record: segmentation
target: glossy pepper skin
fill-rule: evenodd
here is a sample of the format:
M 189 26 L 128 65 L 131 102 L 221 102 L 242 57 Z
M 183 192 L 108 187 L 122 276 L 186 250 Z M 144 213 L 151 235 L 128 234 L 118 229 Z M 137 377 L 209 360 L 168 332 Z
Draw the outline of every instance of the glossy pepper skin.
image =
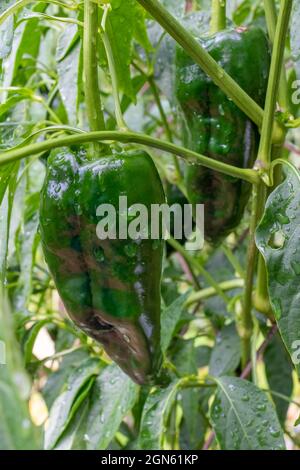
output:
M 184 194 L 180 190 L 177 185 L 167 182 L 166 187 L 166 194 L 167 202 L 169 206 L 176 205 L 181 208 L 182 221 L 181 222 L 183 228 L 184 226 L 184 220 L 183 216 L 184 212 L 184 205 L 189 203 Z M 166 249 L 167 257 L 174 253 L 174 249 L 171 245 L 167 243 L 166 245 Z M 175 239 L 183 246 L 186 240 L 184 233 L 181 239 Z M 171 231 L 170 233 L 173 238 L 174 236 L 174 222 L 171 218 L 171 228 L 170 226 Z
M 128 209 L 135 203 L 144 204 L 149 211 L 151 203 L 161 204 L 166 201 L 161 181 L 154 164 L 147 153 L 139 151 L 99 157 L 91 161 L 86 159 L 86 153 L 64 149 L 50 155 L 47 165 L 47 172 L 41 196 L 40 211 L 40 231 L 45 258 L 67 312 L 79 328 L 103 345 L 107 353 L 134 381 L 140 384 L 151 383 L 161 364 L 160 341 L 160 286 L 164 240 L 141 239 L 137 240 L 128 239 L 100 240 L 96 232 L 97 225 L 101 219 L 96 213 L 99 204 L 112 204 L 116 209 L 117 221 L 119 216 L 119 196 L 127 196 Z
M 251 121 L 213 82 L 191 58 L 178 46 L 176 52 L 176 95 L 183 117 L 183 130 L 185 144 L 188 148 L 217 160 L 242 168 L 252 167 L 256 157 L 259 136 L 257 128 Z M 261 29 L 254 27 L 249 29 L 243 28 L 222 31 L 214 35 L 199 38 L 199 42 L 224 69 L 260 106 L 264 106 L 270 63 L 270 50 L 267 38 Z M 205 204 L 205 239 L 214 245 L 223 240 L 240 222 L 250 195 L 250 184 L 196 165 L 188 165 L 185 176 L 189 199 L 194 204 Z

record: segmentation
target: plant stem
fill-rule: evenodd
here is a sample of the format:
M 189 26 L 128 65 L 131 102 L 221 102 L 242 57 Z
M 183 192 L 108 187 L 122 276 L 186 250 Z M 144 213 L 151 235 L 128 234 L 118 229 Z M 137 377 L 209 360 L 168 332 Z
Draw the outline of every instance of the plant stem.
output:
M 276 104 L 277 100 L 279 85 L 283 62 L 285 43 L 293 1 L 294 0 L 281 0 L 281 5 L 277 24 L 275 32 L 272 56 L 267 94 L 262 126 L 261 139 L 258 154 L 258 158 L 268 169 L 271 159 L 272 135 Z
M 189 307 L 189 306 L 199 302 L 200 301 L 214 296 L 218 294 L 214 287 L 209 287 L 204 289 L 203 289 L 198 292 L 192 293 L 189 297 L 186 302 L 186 306 Z M 242 279 L 237 278 L 232 280 L 222 282 L 218 284 L 220 289 L 224 292 L 226 291 L 233 290 L 235 289 L 244 287 L 244 280 Z
M 84 87 L 86 107 L 90 130 L 92 131 L 96 131 L 105 129 L 105 124 L 100 94 L 98 79 L 98 62 L 97 58 L 98 34 L 98 22 L 99 18 L 98 9 L 98 5 L 91 0 L 84 0 L 84 23 L 83 46 L 84 72 L 85 79 L 84 83 Z
M 230 263 L 238 275 L 242 278 L 246 277 L 244 271 L 239 261 L 230 248 L 224 244 L 222 246 L 222 250 Z
M 244 295 L 241 313 L 237 323 L 238 331 L 242 341 L 242 367 L 245 367 L 251 356 L 251 337 L 253 328 L 252 313 L 252 303 L 253 283 L 256 264 L 258 254 L 255 242 L 255 233 L 260 214 L 260 205 L 261 195 L 264 188 L 263 184 L 261 183 L 257 185 L 253 185 L 252 194 L 252 208 L 250 224 L 250 235 L 247 258 L 247 270 L 246 275 Z
M 91 132 L 78 135 L 66 136 L 58 138 L 52 141 L 45 141 L 32 144 L 22 148 L 3 152 L 0 156 L 0 167 L 4 165 L 41 152 L 43 151 L 61 147 L 100 141 L 116 141 L 124 143 L 134 143 L 151 147 L 176 155 L 190 162 L 198 163 L 210 169 L 218 171 L 227 175 L 237 177 L 253 184 L 260 182 L 260 177 L 257 171 L 250 169 L 241 169 L 210 158 L 174 144 L 162 141 L 153 137 L 138 133 L 131 132 L 109 131 L 101 131 L 99 132 Z
M 198 270 L 204 278 L 217 293 L 225 302 L 227 305 L 229 299 L 224 292 L 220 287 L 218 282 L 216 282 L 209 272 L 205 270 L 201 264 L 197 260 L 187 253 L 184 247 L 183 247 L 174 239 L 171 238 L 167 240 L 169 244 L 175 248 L 191 266 Z
M 263 119 L 263 111 L 260 107 L 224 70 L 186 29 L 161 5 L 159 1 L 155 0 L 137 0 L 156 20 L 185 50 L 194 61 L 211 77 L 214 82 L 260 129 Z M 274 141 L 278 138 L 277 134 L 281 136 L 281 126 L 276 125 L 274 136 Z
M 281 0 L 281 5 L 277 24 L 275 29 L 276 13 L 275 5 L 269 0 L 268 6 L 265 4 L 270 34 L 274 40 L 272 57 L 270 73 L 262 129 L 261 139 L 258 154 L 258 158 L 263 163 L 265 167 L 269 168 L 272 158 L 279 156 L 285 139 L 286 131 L 282 131 L 282 137 L 277 146 L 273 146 L 273 153 L 271 138 L 278 92 L 281 90 L 281 98 L 285 100 L 286 94 L 285 83 L 282 78 L 283 62 L 285 43 L 293 1 L 294 0 Z M 270 310 L 267 283 L 267 274 L 265 262 L 260 254 L 258 265 L 256 298 L 255 302 L 258 309 L 263 313 L 268 314 Z M 266 199 L 266 191 L 261 196 L 260 204 L 264 207 Z M 281 87 L 279 90 L 280 81 L 281 77 Z
M 114 57 L 108 33 L 107 34 L 106 26 L 109 27 L 110 25 L 108 15 L 110 4 L 106 4 L 108 5 L 104 5 L 104 11 L 103 18 L 101 24 L 101 35 L 102 39 L 105 49 L 108 62 L 109 69 L 112 83 L 112 91 L 114 99 L 115 111 L 117 125 L 119 130 L 125 131 L 129 129 L 128 128 L 124 120 L 121 108 L 120 100 L 119 95 L 119 86 Z
M 266 19 L 269 36 L 273 45 L 275 38 L 276 26 L 277 22 L 277 18 L 276 5 L 274 0 L 264 0 L 264 8 Z M 281 74 L 279 86 L 279 104 L 282 109 L 288 110 L 289 108 L 288 89 L 288 85 L 285 70 L 284 63 L 281 69 Z
M 212 0 L 211 15 L 210 32 L 213 34 L 217 33 L 217 32 L 225 29 L 226 27 L 226 0 Z

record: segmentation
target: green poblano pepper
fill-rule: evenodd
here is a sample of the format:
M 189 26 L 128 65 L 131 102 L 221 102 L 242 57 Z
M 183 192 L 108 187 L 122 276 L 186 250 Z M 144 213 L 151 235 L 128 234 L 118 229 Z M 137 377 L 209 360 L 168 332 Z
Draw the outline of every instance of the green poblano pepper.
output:
M 91 161 L 87 159 L 84 152 L 63 149 L 50 155 L 47 165 L 47 173 L 41 196 L 40 215 L 40 230 L 45 258 L 67 312 L 78 327 L 88 335 L 100 342 L 110 357 L 135 381 L 140 384 L 152 382 L 161 364 L 160 337 L 160 286 L 164 240 L 138 239 L 118 239 L 119 205 L 119 196 L 127 196 L 127 203 L 129 208 L 136 204 L 143 204 L 150 211 L 151 204 L 161 204 L 165 202 L 165 196 L 160 178 L 153 162 L 147 153 L 140 151 L 103 156 Z M 116 208 L 117 238 L 102 240 L 97 233 L 97 227 L 101 218 L 97 214 L 97 208 L 102 204 L 110 204 Z M 130 216 L 126 211 L 125 218 L 130 223 Z
M 184 142 L 188 148 L 217 160 L 242 168 L 252 167 L 256 157 L 259 139 L 259 133 L 255 125 L 214 83 L 179 45 L 176 50 L 176 81 L 175 88 L 177 100 L 182 111 Z M 199 38 L 199 42 L 224 69 L 260 106 L 264 106 L 270 63 L 270 49 L 267 37 L 261 29 L 254 27 L 227 30 Z M 194 204 L 205 204 L 205 238 L 213 244 L 217 244 L 236 228 L 242 219 L 245 207 L 249 199 L 251 188 L 249 183 L 218 173 L 199 165 L 188 165 L 185 176 L 189 200 Z

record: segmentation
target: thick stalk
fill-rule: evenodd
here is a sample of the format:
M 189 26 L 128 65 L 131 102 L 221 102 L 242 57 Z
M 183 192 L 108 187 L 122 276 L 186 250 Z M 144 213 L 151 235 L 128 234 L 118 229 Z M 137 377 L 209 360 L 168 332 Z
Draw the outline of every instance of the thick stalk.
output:
M 131 132 L 111 131 L 101 131 L 99 132 L 92 132 L 76 135 L 60 137 L 54 140 L 44 141 L 29 145 L 25 147 L 4 152 L 0 156 L 0 167 L 6 164 L 34 155 L 38 153 L 56 148 L 93 142 L 103 142 L 116 141 L 124 143 L 134 143 L 151 147 L 179 156 L 187 161 L 197 163 L 213 170 L 218 171 L 227 175 L 237 177 L 253 184 L 260 182 L 260 177 L 257 171 L 250 169 L 241 169 L 210 158 L 171 143 L 162 141 L 153 137 L 138 133 Z
M 251 358 L 251 337 L 253 328 L 252 311 L 252 303 L 253 283 L 257 257 L 257 250 L 255 242 L 255 233 L 260 214 L 260 202 L 264 188 L 263 184 L 259 183 L 258 185 L 253 185 L 252 194 L 252 208 L 250 226 L 250 235 L 247 258 L 247 268 L 244 295 L 241 311 L 237 323 L 238 330 L 242 343 L 242 367 L 244 367 Z
M 263 111 L 260 107 L 224 70 L 186 29 L 156 0 L 137 0 L 156 20 L 185 50 L 194 61 L 211 77 L 214 82 L 260 129 L 262 124 L 263 116 Z M 281 126 L 276 124 L 273 137 L 274 141 L 281 137 Z
M 275 38 L 276 27 L 277 21 L 277 14 L 275 2 L 274 0 L 264 0 L 264 8 L 269 36 L 273 45 Z M 284 63 L 282 67 L 281 73 L 278 98 L 279 104 L 282 109 L 287 110 L 289 109 L 288 86 Z
M 84 87 L 86 107 L 89 125 L 91 131 L 96 131 L 105 129 L 105 124 L 100 94 L 98 78 L 97 42 L 98 34 L 98 24 L 99 18 L 98 5 L 92 0 L 84 0 L 84 23 L 83 46 L 84 72 L 85 79 L 84 83 Z
M 279 87 L 279 83 L 282 69 L 285 45 L 285 39 L 286 39 L 293 0 L 281 0 L 281 5 L 277 24 L 275 33 L 270 71 L 266 100 L 265 109 L 263 120 L 261 138 L 258 154 L 258 159 L 268 168 L 271 161 L 272 133 Z
M 188 307 L 201 301 L 208 298 L 218 295 L 217 291 L 212 287 L 202 289 L 199 291 L 191 294 L 188 298 L 186 302 L 186 306 Z M 244 287 L 244 279 L 240 279 L 236 278 L 238 279 L 234 279 L 227 281 L 226 281 L 219 283 L 219 286 L 222 290 L 224 292 Z
M 217 32 L 225 29 L 226 27 L 226 0 L 212 0 L 211 15 L 210 32 L 213 34 L 217 33 Z
M 269 0 L 269 5 L 266 12 L 269 19 L 269 27 L 274 39 L 273 49 L 270 72 L 262 130 L 261 139 L 258 154 L 258 158 L 266 168 L 269 168 L 272 158 L 272 132 L 276 105 L 279 89 L 280 80 L 282 73 L 285 43 L 293 1 L 294 0 L 281 0 L 280 10 L 276 28 L 274 33 L 274 23 L 276 16 L 276 10 L 271 8 L 271 1 Z M 257 288 L 255 304 L 259 310 L 266 314 L 270 311 L 269 304 L 267 284 L 267 275 L 265 263 L 260 254 L 258 266 Z M 283 132 L 281 141 L 277 145 L 273 147 L 273 157 L 278 157 L 277 153 L 281 151 L 285 136 L 285 132 Z M 260 204 L 264 207 L 266 199 L 266 191 L 261 197 Z

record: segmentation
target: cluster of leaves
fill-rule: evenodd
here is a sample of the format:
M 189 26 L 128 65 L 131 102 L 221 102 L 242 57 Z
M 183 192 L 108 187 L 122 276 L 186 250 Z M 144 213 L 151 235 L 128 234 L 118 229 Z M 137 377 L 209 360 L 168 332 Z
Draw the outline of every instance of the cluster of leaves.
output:
M 234 311 L 241 298 L 241 288 L 237 287 L 228 294 L 192 301 L 193 291 L 210 287 L 202 268 L 217 282 L 243 280 L 247 241 L 248 214 L 240 228 L 216 251 L 208 247 L 193 256 L 199 266 L 196 282 L 181 256 L 176 253 L 165 261 L 163 283 L 163 307 L 161 323 L 162 349 L 170 369 L 171 383 L 164 389 L 139 388 L 106 357 L 99 345 L 89 339 L 73 326 L 66 316 L 44 262 L 38 232 L 39 196 L 44 176 L 47 153 L 0 168 L 0 279 L 2 286 L 0 301 L 0 345 L 5 345 L 5 364 L 0 365 L 0 449 L 48 448 L 54 449 L 200 449 L 210 443 L 217 449 L 283 449 L 285 431 L 298 446 L 296 433 L 286 421 L 289 405 L 297 393 L 292 363 L 281 338 L 291 353 L 300 328 L 297 310 L 299 266 L 297 241 L 299 204 L 299 180 L 292 172 L 269 201 L 264 219 L 257 233 L 257 243 L 267 262 L 270 275 L 270 293 L 281 336 L 260 315 L 256 315 L 256 333 L 253 339 L 253 381 L 248 381 L 251 369 L 241 370 L 241 346 L 235 323 Z M 82 30 L 83 1 L 74 0 L 18 2 L 7 0 L 0 4 L 0 147 L 2 151 L 38 139 L 53 139 L 73 128 L 87 129 L 83 90 Z M 161 56 L 161 41 L 165 34 L 145 13 L 135 0 L 111 0 L 109 35 L 113 50 L 120 89 L 122 110 L 130 129 L 180 142 L 173 102 L 166 99 L 172 71 Z M 228 1 L 228 12 L 236 25 L 257 23 L 265 27 L 262 3 L 254 0 L 236 1 Z M 108 129 L 116 129 L 111 86 L 104 46 L 99 42 L 99 66 L 102 100 Z M 206 0 L 189 1 L 163 0 L 163 4 L 178 18 L 191 8 L 201 10 L 209 8 L 211 2 Z M 160 158 L 153 150 L 153 156 L 165 181 L 172 173 L 172 159 L 165 155 Z M 36 345 L 42 331 L 54 348 L 54 354 L 40 358 Z M 283 232 L 285 244 L 275 250 L 269 244 L 269 233 Z M 33 402 L 35 396 L 47 409 L 43 424 L 39 420 Z M 265 367 L 256 362 L 257 352 L 262 343 Z M 293 26 L 293 44 L 298 33 L 295 20 Z M 8 8 L 13 14 L 3 17 Z

